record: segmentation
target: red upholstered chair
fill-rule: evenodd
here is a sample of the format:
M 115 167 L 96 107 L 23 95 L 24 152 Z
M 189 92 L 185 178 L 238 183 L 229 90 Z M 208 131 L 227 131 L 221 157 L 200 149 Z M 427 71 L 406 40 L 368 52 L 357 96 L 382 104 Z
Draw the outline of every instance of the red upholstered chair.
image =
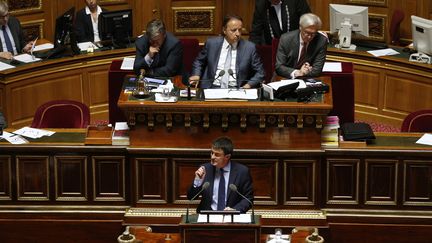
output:
M 183 47 L 183 67 L 185 72 L 190 73 L 192 69 L 192 64 L 193 62 L 197 56 L 200 50 L 199 43 L 198 39 L 179 39 Z
M 427 109 L 423 110 L 419 110 L 411 113 L 407 115 L 407 116 L 403 121 L 401 128 L 401 132 L 432 132 L 432 109 Z
M 402 10 L 396 9 L 393 13 L 390 26 L 390 32 L 391 44 L 395 45 L 399 45 L 400 37 L 400 25 L 403 20 L 405 16 L 404 12 Z
M 88 107 L 84 104 L 80 102 L 72 100 L 54 100 L 45 103 L 38 107 L 35 113 L 31 127 L 36 128 L 85 128 L 88 126 L 90 119 L 90 112 Z
M 271 80 L 273 72 L 272 62 L 271 57 L 272 59 L 272 49 L 271 45 L 256 45 L 256 49 L 258 54 L 261 58 L 265 72 L 265 83 L 269 83 Z

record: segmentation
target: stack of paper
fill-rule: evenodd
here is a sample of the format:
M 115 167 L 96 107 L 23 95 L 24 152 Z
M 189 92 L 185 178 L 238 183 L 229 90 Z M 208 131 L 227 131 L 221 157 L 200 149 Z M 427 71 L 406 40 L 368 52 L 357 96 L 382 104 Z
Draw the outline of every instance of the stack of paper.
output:
M 130 143 L 129 132 L 129 128 L 127 124 L 127 122 L 116 122 L 114 130 L 112 136 L 112 145 L 129 145 Z
M 338 116 L 328 116 L 321 132 L 321 143 L 322 147 L 338 147 L 339 143 L 339 128 L 340 128 Z
M 257 89 L 205 89 L 204 92 L 205 100 L 219 100 L 224 99 L 231 100 L 229 99 L 238 100 L 253 100 L 258 99 L 258 94 Z

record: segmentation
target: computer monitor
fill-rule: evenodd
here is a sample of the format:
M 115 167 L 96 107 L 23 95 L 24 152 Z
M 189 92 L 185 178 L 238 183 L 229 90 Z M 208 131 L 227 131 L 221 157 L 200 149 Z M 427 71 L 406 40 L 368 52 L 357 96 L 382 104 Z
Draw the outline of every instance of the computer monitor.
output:
M 126 47 L 127 44 L 130 43 L 132 35 L 132 12 L 131 8 L 126 10 L 113 11 L 103 12 L 100 14 L 101 18 L 101 40 L 104 41 L 111 40 L 114 47 L 119 48 Z
M 73 34 L 73 26 L 75 11 L 75 7 L 72 7 L 63 14 L 58 17 L 57 17 L 55 26 L 54 45 L 55 47 L 62 46 L 63 46 L 70 43 L 71 34 Z
M 432 56 L 432 20 L 426 19 L 416 16 L 411 16 L 412 28 L 412 32 L 413 46 L 416 51 L 420 53 Z
M 339 32 L 339 47 L 344 48 L 355 49 L 355 46 L 351 45 L 351 36 L 352 32 L 367 37 L 369 36 L 368 15 L 368 7 L 360 6 L 347 5 L 337 4 L 329 4 L 330 16 L 330 32 L 333 33 Z

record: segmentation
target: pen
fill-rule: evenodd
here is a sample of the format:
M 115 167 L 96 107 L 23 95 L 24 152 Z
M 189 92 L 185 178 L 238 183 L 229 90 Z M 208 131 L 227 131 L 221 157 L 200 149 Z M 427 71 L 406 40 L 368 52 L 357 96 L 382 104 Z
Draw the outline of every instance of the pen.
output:
M 36 58 L 34 56 L 33 53 L 37 40 L 38 40 L 38 37 L 36 37 L 32 44 L 32 46 L 30 52 L 31 55 L 33 60 Z

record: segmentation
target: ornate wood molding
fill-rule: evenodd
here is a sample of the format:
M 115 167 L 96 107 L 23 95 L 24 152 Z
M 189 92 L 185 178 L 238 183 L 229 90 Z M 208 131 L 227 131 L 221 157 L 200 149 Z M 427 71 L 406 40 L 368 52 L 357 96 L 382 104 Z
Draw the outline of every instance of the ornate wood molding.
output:
M 214 32 L 215 7 L 208 6 L 206 7 L 172 7 L 173 12 L 174 20 L 173 18 L 174 24 L 174 32 L 177 33 L 198 33 L 196 32 L 210 34 Z

